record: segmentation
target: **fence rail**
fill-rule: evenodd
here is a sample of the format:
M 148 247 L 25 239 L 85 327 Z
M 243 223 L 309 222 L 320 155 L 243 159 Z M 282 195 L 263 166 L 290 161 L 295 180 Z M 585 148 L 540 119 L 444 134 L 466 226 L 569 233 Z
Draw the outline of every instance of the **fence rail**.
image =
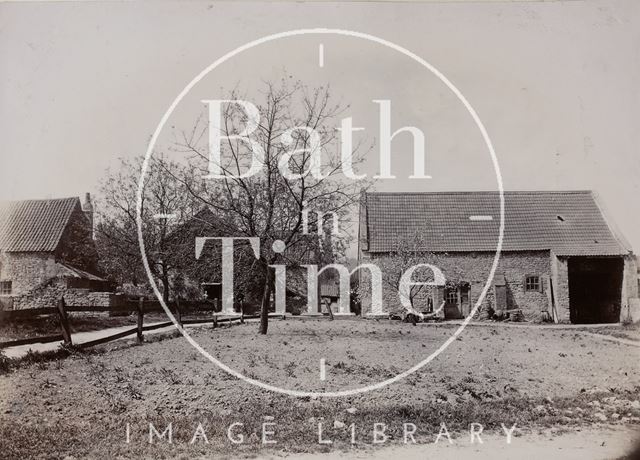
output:
M 6 348 L 14 346 L 26 345 L 36 343 L 47 343 L 54 342 L 63 341 L 63 336 L 60 334 L 56 335 L 46 336 L 35 338 L 31 338 L 19 339 L 10 341 L 0 342 L 0 348 Z
M 66 306 L 62 297 L 56 307 L 51 307 L 26 310 L 0 311 L 0 320 L 8 322 L 27 319 L 34 319 L 44 315 L 57 315 L 59 319 L 61 334 L 42 337 L 29 338 L 0 342 L 0 349 L 23 345 L 61 341 L 67 346 L 73 345 L 68 315 L 71 312 L 87 312 L 130 313 L 135 312 L 137 316 L 136 326 L 117 333 L 90 341 L 77 344 L 78 348 L 87 348 L 136 334 L 139 342 L 143 341 L 143 332 L 169 327 L 175 324 L 171 321 L 163 322 L 144 326 L 144 313 L 159 312 L 164 311 L 158 302 L 150 302 L 139 299 L 136 303 L 132 302 L 114 307 L 90 306 Z M 243 323 L 245 319 L 252 319 L 259 318 L 259 315 L 245 315 L 241 313 L 236 317 L 227 317 L 219 318 L 215 309 L 215 305 L 178 303 L 169 306 L 179 325 L 211 323 L 214 328 L 220 323 L 230 323 L 236 321 Z M 183 314 L 198 313 L 210 313 L 213 317 L 194 319 L 182 319 Z
M 138 309 L 138 302 L 129 301 L 125 304 L 110 306 L 95 306 L 91 305 L 83 306 L 69 306 L 65 305 L 66 312 L 99 313 L 135 313 Z M 58 315 L 58 307 L 45 307 L 40 308 L 17 310 L 0 310 L 0 320 L 9 322 L 17 320 L 30 319 L 45 315 Z M 182 303 L 179 308 L 183 313 L 199 311 L 204 312 L 215 312 L 217 307 L 213 304 L 200 303 Z M 144 310 L 148 313 L 165 311 L 158 301 L 144 301 Z M 174 303 L 167 305 L 171 311 L 175 311 L 178 306 Z
M 0 311 L 0 320 L 9 322 L 14 320 L 29 319 L 44 315 L 51 315 L 59 313 L 56 307 L 48 307 L 46 308 L 41 308 L 33 309 Z

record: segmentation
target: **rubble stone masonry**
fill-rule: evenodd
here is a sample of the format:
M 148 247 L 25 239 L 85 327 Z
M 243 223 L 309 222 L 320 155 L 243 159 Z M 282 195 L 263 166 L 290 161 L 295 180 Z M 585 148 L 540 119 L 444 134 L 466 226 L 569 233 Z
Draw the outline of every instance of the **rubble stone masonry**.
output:
M 502 252 L 495 275 L 505 277 L 508 309 L 521 309 L 527 320 L 536 321 L 541 320 L 542 312 L 548 310 L 549 302 L 547 294 L 548 283 L 543 280 L 551 278 L 550 251 L 524 251 L 520 252 Z M 485 285 L 496 253 L 483 252 L 461 253 L 438 254 L 425 256 L 425 262 L 438 266 L 448 280 L 470 283 L 469 295 L 471 307 L 475 305 Z M 475 316 L 479 319 L 485 318 L 489 306 L 495 307 L 495 290 L 493 282 Z M 397 294 L 390 292 L 385 286 L 383 295 L 385 312 L 391 312 L 402 308 Z M 540 277 L 541 287 L 540 291 L 526 291 L 525 286 L 525 278 L 532 275 Z M 365 315 L 371 311 L 370 297 L 366 296 L 362 300 L 362 314 Z M 364 254 L 360 263 L 370 262 L 375 264 L 376 254 Z M 368 277 L 367 270 L 361 270 L 364 278 Z M 566 264 L 564 270 L 566 279 Z M 568 282 L 566 290 L 568 293 Z

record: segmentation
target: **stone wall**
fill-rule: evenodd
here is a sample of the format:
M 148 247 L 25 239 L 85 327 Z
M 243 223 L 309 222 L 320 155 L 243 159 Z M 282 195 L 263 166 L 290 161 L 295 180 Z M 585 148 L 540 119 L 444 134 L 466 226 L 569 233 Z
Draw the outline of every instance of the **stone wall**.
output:
M 68 289 L 64 294 L 65 304 L 71 306 L 93 306 L 108 307 L 116 305 L 121 299 L 122 295 L 109 292 L 102 292 L 90 291 L 87 289 Z
M 496 276 L 504 274 L 507 290 L 507 308 L 522 309 L 526 320 L 537 321 L 541 319 L 543 311 L 547 311 L 549 303 L 547 295 L 548 285 L 542 281 L 551 275 L 550 251 L 529 251 L 527 252 L 502 252 L 496 272 Z M 448 280 L 470 283 L 469 297 L 472 309 L 478 300 L 489 274 L 495 254 L 486 252 L 476 253 L 455 253 L 425 256 L 424 263 L 429 263 L 438 267 Z M 383 286 L 383 306 L 385 313 L 398 310 L 401 306 L 398 294 L 390 291 L 391 287 Z M 475 317 L 481 319 L 486 317 L 486 311 L 489 306 L 495 308 L 495 291 L 492 283 Z M 533 292 L 525 290 L 525 278 L 529 275 L 540 276 L 542 287 L 540 291 Z M 370 296 L 364 295 L 362 299 L 362 314 L 365 315 L 371 311 L 371 301 Z M 375 263 L 376 254 L 363 254 L 361 263 Z M 367 286 L 368 274 L 367 270 L 361 270 L 362 274 L 361 281 Z M 434 308 L 438 306 L 434 301 Z
M 12 281 L 12 295 L 1 296 L 0 307 L 4 309 L 19 309 L 53 307 L 63 294 L 67 305 L 74 305 L 111 306 L 114 302 L 113 298 L 114 294 L 107 292 L 93 292 L 88 289 L 68 288 L 66 278 L 59 275 L 60 267 L 57 263 L 53 253 L 34 252 L 17 253 L 4 253 L 0 254 L 0 280 Z
M 123 295 L 110 292 L 101 292 L 91 291 L 87 289 L 70 289 L 65 286 L 64 280 L 56 280 L 47 285 L 34 290 L 26 294 L 16 296 L 12 296 L 14 310 L 52 307 L 56 306 L 59 300 L 63 295 L 66 306 L 93 306 L 108 307 L 116 305 Z
M 552 278 L 554 285 L 554 292 L 558 317 L 559 322 L 570 322 L 569 282 L 568 269 L 568 258 L 564 257 L 557 257 L 552 254 L 551 260 L 551 264 L 556 266 L 556 276 Z
M 55 260 L 53 253 L 32 252 L 18 253 L 3 253 L 0 256 L 0 280 L 12 281 L 12 295 L 18 295 L 26 293 L 40 285 L 55 276 L 57 270 Z
M 625 284 L 623 288 L 624 290 L 623 299 L 627 299 L 636 298 L 639 296 L 638 287 L 638 269 L 636 257 L 633 255 L 625 257 L 624 264 L 624 268 L 625 272 L 624 275 Z
M 640 314 L 639 308 L 640 302 L 638 298 L 639 294 L 639 289 L 640 279 L 638 276 L 637 258 L 633 255 L 625 257 L 624 264 L 623 287 L 620 317 L 621 322 L 631 321 L 632 322 L 637 322 Z

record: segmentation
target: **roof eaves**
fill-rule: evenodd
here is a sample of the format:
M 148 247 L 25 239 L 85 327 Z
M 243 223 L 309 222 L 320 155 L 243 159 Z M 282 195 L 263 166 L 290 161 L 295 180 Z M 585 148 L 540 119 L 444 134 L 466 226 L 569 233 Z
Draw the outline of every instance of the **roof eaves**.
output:
M 614 237 L 624 250 L 628 253 L 633 253 L 632 247 L 628 241 L 610 216 L 607 209 L 604 204 L 600 198 L 598 193 L 592 190 L 591 195 L 603 218 L 610 231 Z

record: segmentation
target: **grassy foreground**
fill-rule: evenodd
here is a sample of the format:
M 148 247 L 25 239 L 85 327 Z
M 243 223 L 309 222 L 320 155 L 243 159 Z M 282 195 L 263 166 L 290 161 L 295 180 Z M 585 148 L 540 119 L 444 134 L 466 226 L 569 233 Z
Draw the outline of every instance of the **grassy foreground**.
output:
M 585 336 L 573 331 L 529 329 L 518 330 L 496 327 L 467 328 L 459 339 L 421 371 L 380 390 L 342 398 L 297 398 L 268 392 L 229 376 L 199 355 L 181 336 L 156 337 L 139 347 L 126 340 L 88 352 L 62 351 L 45 357 L 30 355 L 20 363 L 7 362 L 0 380 L 0 450 L 5 458 L 177 458 L 256 456 L 271 452 L 319 452 L 336 449 L 369 448 L 403 442 L 408 428 L 417 443 L 434 442 L 443 426 L 456 442 L 468 442 L 470 423 L 481 424 L 485 433 L 501 435 L 515 424 L 513 436 L 524 436 L 541 430 L 558 433 L 588 426 L 640 425 L 640 377 L 637 364 L 638 349 Z M 352 321 L 334 322 L 273 322 L 267 337 L 256 337 L 254 325 L 193 331 L 194 338 L 223 362 L 240 371 L 280 387 L 320 391 L 353 388 L 381 380 L 402 371 L 436 348 L 454 329 L 448 325 L 414 327 L 401 323 Z M 149 443 L 150 423 L 161 434 L 171 424 L 172 444 L 165 438 Z M 325 357 L 327 381 L 318 379 L 318 360 Z M 375 430 L 384 431 L 384 443 L 374 444 Z

